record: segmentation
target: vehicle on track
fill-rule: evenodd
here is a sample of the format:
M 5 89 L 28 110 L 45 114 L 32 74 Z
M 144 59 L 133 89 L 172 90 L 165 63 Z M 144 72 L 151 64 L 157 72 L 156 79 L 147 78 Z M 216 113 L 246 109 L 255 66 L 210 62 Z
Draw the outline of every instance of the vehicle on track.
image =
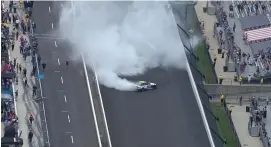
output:
M 137 88 L 137 92 L 141 92 L 151 90 L 157 89 L 157 85 L 154 83 L 144 81 L 140 81 L 136 83 Z

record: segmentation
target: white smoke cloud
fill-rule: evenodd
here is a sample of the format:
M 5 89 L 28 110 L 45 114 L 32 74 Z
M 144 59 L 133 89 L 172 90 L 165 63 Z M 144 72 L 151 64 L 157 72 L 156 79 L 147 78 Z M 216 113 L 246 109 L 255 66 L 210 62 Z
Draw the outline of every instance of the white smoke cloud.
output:
M 100 83 L 108 87 L 120 90 L 130 90 L 135 88 L 135 84 L 125 79 L 119 77 L 122 76 L 133 76 L 141 74 L 152 68 L 161 67 L 185 68 L 185 54 L 180 39 L 176 25 L 172 17 L 171 11 L 168 10 L 168 4 L 165 2 L 75 2 L 74 0 L 72 8 L 70 4 L 63 7 L 61 11 L 60 22 L 59 26 L 61 36 L 74 45 L 74 50 L 75 54 L 82 51 L 85 56 L 87 66 L 93 68 L 94 65 Z

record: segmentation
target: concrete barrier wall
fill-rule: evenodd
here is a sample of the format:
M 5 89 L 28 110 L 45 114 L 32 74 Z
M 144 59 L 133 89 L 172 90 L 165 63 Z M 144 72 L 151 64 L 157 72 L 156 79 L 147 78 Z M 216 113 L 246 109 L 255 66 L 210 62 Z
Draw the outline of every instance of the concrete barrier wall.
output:
M 271 92 L 271 85 L 227 85 L 209 84 L 205 84 L 204 87 L 208 94 L 212 96 L 217 96 L 222 94 L 227 95 L 237 95 L 244 94 L 261 93 L 266 93 Z

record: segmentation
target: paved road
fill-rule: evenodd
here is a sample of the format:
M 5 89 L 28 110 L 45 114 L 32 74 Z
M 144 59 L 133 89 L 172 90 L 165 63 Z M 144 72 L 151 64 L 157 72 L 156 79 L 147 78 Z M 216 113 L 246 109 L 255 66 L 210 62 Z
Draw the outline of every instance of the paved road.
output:
M 195 98 L 192 91 L 188 75 L 186 71 L 171 70 L 167 71 L 160 69 L 154 69 L 141 76 L 134 77 L 132 80 L 144 80 L 154 82 L 158 84 L 159 88 L 154 91 L 140 93 L 134 92 L 121 92 L 101 86 L 101 90 L 102 94 L 111 137 L 112 145 L 114 147 L 148 147 L 152 146 L 159 147 L 202 146 L 210 146 L 203 124 Z
M 44 60 L 46 60 L 47 66 L 44 72 L 45 78 L 42 82 L 44 96 L 46 115 L 48 125 L 51 147 L 58 147 L 62 146 L 69 147 L 75 146 L 82 147 L 87 146 L 98 147 L 97 134 L 95 128 L 94 120 L 91 106 L 83 70 L 83 64 L 74 62 L 67 68 L 64 62 L 70 58 L 70 45 L 62 40 L 52 38 L 50 39 L 39 39 L 39 52 Z M 35 2 L 33 12 L 33 21 L 35 21 L 37 25 L 36 34 L 50 34 L 55 29 L 57 29 L 59 13 L 60 2 L 51 2 Z M 49 6 L 51 9 L 51 14 L 49 14 Z M 54 29 L 52 27 L 52 23 L 54 23 Z

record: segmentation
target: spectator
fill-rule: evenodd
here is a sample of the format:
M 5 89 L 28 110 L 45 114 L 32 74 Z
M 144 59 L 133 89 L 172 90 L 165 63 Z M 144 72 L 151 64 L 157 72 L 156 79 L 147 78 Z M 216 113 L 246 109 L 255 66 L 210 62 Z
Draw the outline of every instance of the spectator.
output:
M 28 137 L 30 144 L 32 142 L 33 134 L 32 130 L 31 129 L 28 135 Z
M 26 77 L 27 71 L 27 69 L 25 67 L 23 70 L 24 77 Z
M 223 93 L 222 95 L 221 93 L 220 99 L 221 105 L 224 105 L 225 98 Z
M 24 86 L 27 87 L 28 87 L 27 78 L 25 76 L 24 82 Z
M 223 80 L 223 76 L 221 75 L 219 75 L 219 84 L 222 84 Z
M 230 117 L 231 116 L 232 110 L 232 106 L 229 106 L 229 110 L 228 108 L 229 112 Z
M 44 61 L 42 64 L 43 71 L 44 71 L 46 67 L 46 63 Z
M 251 75 L 249 73 L 248 78 L 248 83 L 250 83 L 251 79 Z
M 32 126 L 32 122 L 34 121 L 34 118 L 32 114 L 31 114 L 29 118 L 29 121 Z
M 242 80 L 243 80 L 242 76 L 239 76 L 239 82 L 241 86 L 242 84 Z
M 36 86 L 33 86 L 33 96 L 37 95 L 36 94 L 37 88 Z

